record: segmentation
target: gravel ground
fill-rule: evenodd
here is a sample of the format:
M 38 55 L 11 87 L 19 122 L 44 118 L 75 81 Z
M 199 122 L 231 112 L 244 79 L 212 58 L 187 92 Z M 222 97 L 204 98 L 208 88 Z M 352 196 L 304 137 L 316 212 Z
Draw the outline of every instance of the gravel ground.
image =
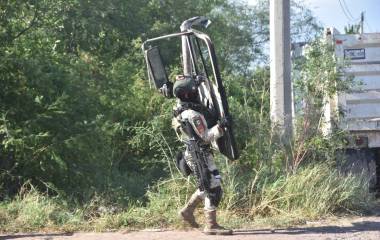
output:
M 0 235 L 1 240 L 9 239 L 28 240 L 35 240 L 39 239 L 48 240 L 106 240 L 114 240 L 118 239 L 123 240 L 192 240 L 196 239 L 201 240 L 215 239 L 242 240 L 250 239 L 259 240 L 312 240 L 374 240 L 380 240 L 380 216 L 372 216 L 352 219 L 344 218 L 332 223 L 323 223 L 317 222 L 309 223 L 304 227 L 285 228 L 273 229 L 236 229 L 233 236 L 207 236 L 198 231 L 190 230 L 192 231 L 167 230 L 157 229 L 147 229 L 142 231 L 122 232 L 94 233 L 23 233 L 8 235 Z

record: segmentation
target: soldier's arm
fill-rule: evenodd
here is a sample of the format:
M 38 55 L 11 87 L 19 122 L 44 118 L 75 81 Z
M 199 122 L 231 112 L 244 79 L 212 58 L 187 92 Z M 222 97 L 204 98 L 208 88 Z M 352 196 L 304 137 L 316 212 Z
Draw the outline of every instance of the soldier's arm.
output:
M 208 128 L 206 121 L 203 115 L 197 112 L 193 111 L 192 115 L 189 119 L 192 126 L 195 132 L 204 142 L 209 143 L 210 143 L 223 136 L 223 129 L 217 123 L 214 127 Z

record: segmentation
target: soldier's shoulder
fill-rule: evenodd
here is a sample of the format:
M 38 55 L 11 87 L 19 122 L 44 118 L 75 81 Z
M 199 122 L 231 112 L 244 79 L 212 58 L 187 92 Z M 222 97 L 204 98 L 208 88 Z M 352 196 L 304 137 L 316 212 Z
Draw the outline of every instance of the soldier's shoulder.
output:
M 192 109 L 187 109 L 181 113 L 182 117 L 183 118 L 187 119 L 191 119 L 197 116 L 199 116 L 202 114 Z

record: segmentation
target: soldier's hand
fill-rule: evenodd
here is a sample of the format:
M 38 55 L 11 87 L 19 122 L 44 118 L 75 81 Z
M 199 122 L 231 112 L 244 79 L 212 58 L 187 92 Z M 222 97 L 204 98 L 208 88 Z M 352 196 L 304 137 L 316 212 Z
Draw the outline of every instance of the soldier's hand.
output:
M 229 126 L 230 126 L 230 122 L 231 122 L 229 118 L 228 117 L 225 117 L 221 118 L 219 121 L 218 119 L 218 123 L 219 127 L 223 129 Z
M 164 96 L 168 98 L 172 98 L 173 96 L 173 83 L 169 81 L 163 85 L 159 90 Z

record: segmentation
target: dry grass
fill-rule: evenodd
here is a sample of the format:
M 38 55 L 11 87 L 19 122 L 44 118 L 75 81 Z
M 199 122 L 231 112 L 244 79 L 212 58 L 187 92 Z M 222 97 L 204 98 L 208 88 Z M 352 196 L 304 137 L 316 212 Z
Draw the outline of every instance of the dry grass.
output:
M 225 194 L 219 213 L 219 222 L 234 228 L 260 226 L 286 226 L 303 224 L 308 220 L 312 220 L 343 213 L 360 214 L 370 208 L 374 198 L 368 191 L 368 183 L 364 177 L 355 175 L 343 175 L 323 165 L 316 165 L 311 167 L 298 170 L 296 174 L 285 176 L 281 176 L 271 181 L 263 169 L 248 173 L 243 177 L 241 171 L 236 171 L 230 166 L 230 176 L 224 179 Z M 158 183 L 147 192 L 146 196 L 149 200 L 146 206 L 137 204 L 122 208 L 102 204 L 98 198 L 83 206 L 71 206 L 63 200 L 41 194 L 31 187 L 28 191 L 24 191 L 11 201 L 5 201 L 0 204 L 0 229 L 4 232 L 57 231 L 109 231 L 122 229 L 163 228 L 181 228 L 182 224 L 178 221 L 177 212 L 185 203 L 195 189 L 194 182 L 181 178 L 173 178 Z M 202 224 L 203 221 L 202 205 L 195 214 Z

